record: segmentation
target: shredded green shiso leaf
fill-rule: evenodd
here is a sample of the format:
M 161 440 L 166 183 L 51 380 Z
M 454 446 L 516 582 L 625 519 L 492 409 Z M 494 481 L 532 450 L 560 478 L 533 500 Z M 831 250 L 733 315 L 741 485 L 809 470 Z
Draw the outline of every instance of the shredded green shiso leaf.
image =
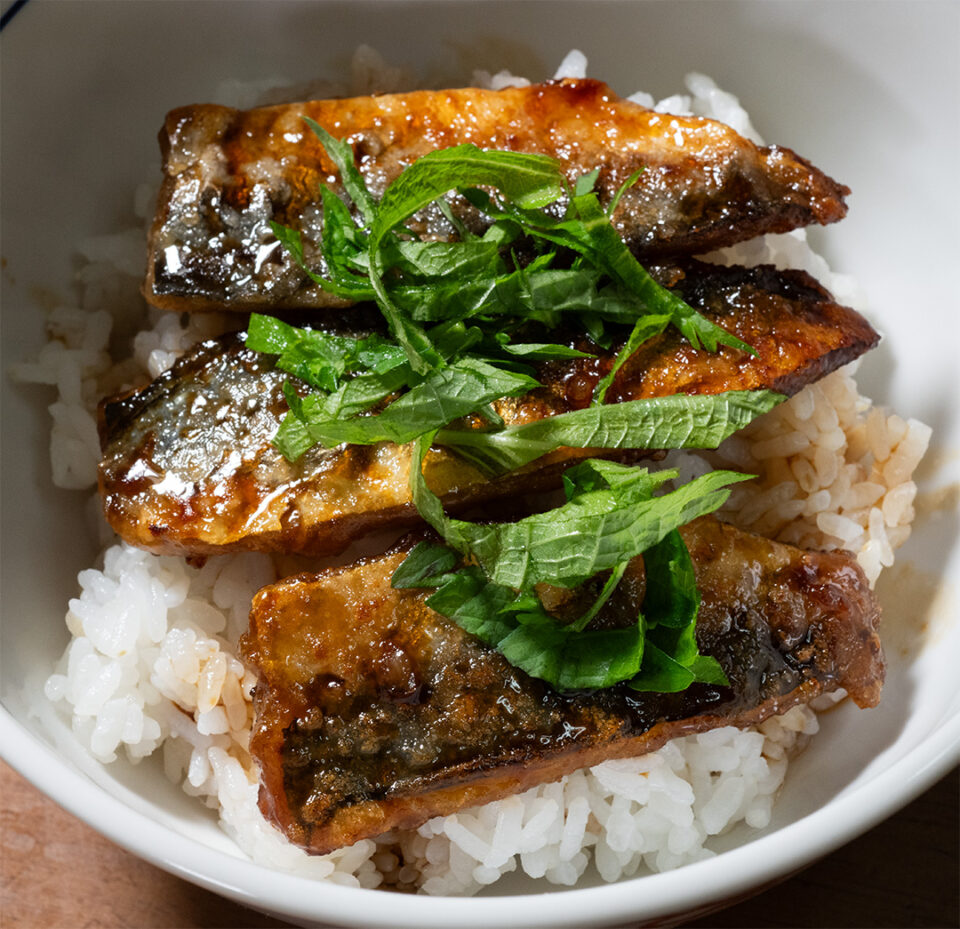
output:
M 587 459 L 565 473 L 566 504 L 513 523 L 477 524 L 449 517 L 423 477 L 422 463 L 432 444 L 445 446 L 491 477 L 515 470 L 558 448 L 652 449 L 716 447 L 725 438 L 786 398 L 771 391 L 732 391 L 713 396 L 678 395 L 606 405 L 603 400 L 618 371 L 641 344 L 673 325 L 694 347 L 714 351 L 721 345 L 752 353 L 752 348 L 710 321 L 652 278 L 629 251 L 609 219 L 629 179 L 605 211 L 594 189 L 597 171 L 579 178 L 571 188 L 553 158 L 479 148 L 470 144 L 431 152 L 404 170 L 377 201 L 367 189 L 350 146 L 307 119 L 336 166 L 354 211 L 334 192 L 322 186 L 323 227 L 318 249 L 325 275 L 308 266 L 299 231 L 272 223 L 274 234 L 312 281 L 339 298 L 377 303 L 391 336 L 351 337 L 295 327 L 274 318 L 252 314 L 246 340 L 248 348 L 276 355 L 276 365 L 313 388 L 305 397 L 288 381 L 283 388 L 289 407 L 273 443 L 291 461 L 315 445 L 414 443 L 411 489 L 416 508 L 444 542 L 417 544 L 393 576 L 394 587 L 434 588 L 426 603 L 502 653 L 513 665 L 563 691 L 603 688 L 622 682 L 635 690 L 678 691 L 694 682 L 727 683 L 718 663 L 696 649 L 695 624 L 700 601 L 690 557 L 677 528 L 719 507 L 742 475 L 719 470 L 659 495 L 660 486 L 678 475 Z M 547 330 L 572 322 L 604 348 L 613 344 L 612 328 L 632 327 L 609 373 L 599 382 L 590 407 L 522 425 L 505 426 L 493 402 L 538 388 L 534 362 L 587 356 L 561 343 L 512 341 L 515 331 L 534 323 Z M 643 554 L 648 588 L 635 625 L 619 629 L 590 628 L 635 556 Z M 573 621 L 561 623 L 544 607 L 536 587 L 544 584 L 562 588 L 600 585 L 592 605 Z M 435 202 L 456 232 L 453 241 L 421 241 L 404 226 L 414 213 Z M 454 191 L 491 220 L 483 235 L 471 234 L 453 215 L 444 197 Z M 463 418 L 480 415 L 484 428 L 466 428 Z

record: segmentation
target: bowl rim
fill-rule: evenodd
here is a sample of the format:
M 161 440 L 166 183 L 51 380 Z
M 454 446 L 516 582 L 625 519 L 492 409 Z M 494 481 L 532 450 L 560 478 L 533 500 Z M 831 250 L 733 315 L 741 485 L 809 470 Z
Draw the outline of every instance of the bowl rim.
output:
M 348 887 L 273 870 L 209 846 L 179 832 L 126 805 L 61 758 L 0 704 L 0 757 L 62 807 L 123 848 L 174 875 L 250 907 L 297 919 L 328 919 L 347 926 L 384 927 L 414 926 L 442 929 L 455 919 L 462 928 L 487 926 L 493 921 L 519 926 L 579 927 L 596 918 L 601 894 L 604 920 L 655 918 L 691 910 L 737 896 L 781 878 L 856 837 L 915 798 L 960 762 L 960 712 L 947 716 L 913 750 L 886 769 L 804 817 L 711 858 L 673 870 L 591 887 L 554 889 L 549 892 L 470 897 L 391 895 L 389 908 L 382 908 L 383 896 L 379 890 Z M 372 908 L 356 905 L 364 899 L 378 904 Z M 657 894 L 642 893 L 653 882 Z M 264 894 L 264 875 L 270 892 Z

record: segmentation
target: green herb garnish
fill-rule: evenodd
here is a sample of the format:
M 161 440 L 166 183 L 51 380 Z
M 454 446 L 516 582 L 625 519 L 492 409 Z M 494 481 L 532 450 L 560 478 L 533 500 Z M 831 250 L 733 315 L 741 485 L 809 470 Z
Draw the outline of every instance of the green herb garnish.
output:
M 496 475 L 517 469 L 559 447 L 621 449 L 715 448 L 725 439 L 763 413 L 784 401 L 784 396 L 768 390 L 730 391 L 716 395 L 672 395 L 602 406 L 595 406 L 493 431 L 447 428 L 440 430 L 435 437 L 435 444 L 450 447 L 489 475 Z
M 420 475 L 413 478 L 416 504 L 449 545 L 418 544 L 394 574 L 393 586 L 437 588 L 426 600 L 427 605 L 450 618 L 492 647 L 497 647 L 512 664 L 562 690 L 592 689 L 625 682 L 634 689 L 667 692 L 685 689 L 692 682 L 727 683 L 717 661 L 699 653 L 694 635 L 699 601 L 691 560 L 676 527 L 721 505 L 729 494 L 728 485 L 747 478 L 730 472 L 714 472 L 661 497 L 653 492 L 677 472 L 654 472 L 591 459 L 569 470 L 564 477 L 568 502 L 555 510 L 511 523 L 479 525 L 448 518 Z M 635 625 L 624 628 L 592 630 L 589 625 L 613 591 L 632 558 L 644 552 L 648 590 Z M 578 619 L 562 625 L 544 608 L 535 590 L 538 583 L 574 588 L 603 571 L 611 572 L 593 605 Z M 429 444 L 424 438 L 417 443 L 418 465 Z M 463 566 L 464 555 L 479 562 Z
M 446 446 L 490 476 L 515 470 L 560 447 L 619 449 L 711 447 L 785 398 L 769 391 L 735 391 L 713 396 L 674 396 L 604 405 L 615 375 L 644 342 L 674 325 L 694 347 L 715 351 L 721 344 L 750 353 L 754 350 L 658 284 L 635 259 L 609 220 L 631 177 L 605 211 L 594 189 L 596 170 L 568 185 L 557 162 L 543 156 L 482 150 L 470 144 L 430 153 L 403 171 L 378 201 L 368 192 L 349 145 L 307 120 L 336 165 L 354 211 L 328 187 L 320 190 L 324 218 L 317 264 L 308 265 L 300 232 L 272 223 L 273 231 L 297 264 L 320 287 L 349 301 L 376 301 L 391 336 L 350 337 L 305 329 L 254 314 L 247 335 L 247 347 L 277 355 L 277 365 L 313 389 L 305 395 L 289 381 L 283 388 L 290 408 L 273 443 L 292 461 L 314 445 L 414 443 L 411 490 L 416 507 L 445 543 L 416 546 L 393 576 L 393 586 L 435 588 L 426 603 L 504 654 L 511 663 L 565 691 L 625 683 L 638 690 L 679 691 L 695 681 L 726 683 L 717 662 L 698 653 L 694 627 L 699 603 L 693 568 L 677 527 L 718 508 L 742 475 L 715 471 L 665 494 L 658 491 L 677 475 L 589 459 L 565 473 L 566 504 L 514 523 L 476 524 L 448 516 L 422 475 L 422 461 L 433 444 Z M 610 371 L 597 385 L 591 407 L 522 425 L 505 426 L 492 404 L 539 387 L 533 362 L 585 356 L 568 345 L 539 341 L 514 342 L 514 334 L 533 325 L 548 330 L 573 323 L 607 350 L 615 343 L 614 331 L 631 327 Z M 648 591 L 635 624 L 619 629 L 591 628 L 635 558 L 644 554 Z M 596 591 L 580 615 L 562 623 L 542 605 L 538 585 Z M 405 226 L 415 213 L 435 203 L 455 233 L 455 241 L 422 241 Z M 471 232 L 455 217 L 445 197 L 452 193 L 464 198 L 490 222 L 482 236 Z
M 665 495 L 653 497 L 654 490 L 678 475 L 675 471 L 648 472 L 646 468 L 626 466 L 603 460 L 589 460 L 569 470 L 563 477 L 569 502 L 563 506 L 511 523 L 472 523 L 446 516 L 438 498 L 430 491 L 418 467 L 412 468 L 411 485 L 416 508 L 450 546 L 475 559 L 492 581 L 524 591 L 539 582 L 573 588 L 631 558 L 660 541 L 666 533 L 718 508 L 729 494 L 726 485 L 750 478 L 733 472 L 715 470 Z M 421 462 L 433 438 L 429 434 L 416 440 L 414 462 Z

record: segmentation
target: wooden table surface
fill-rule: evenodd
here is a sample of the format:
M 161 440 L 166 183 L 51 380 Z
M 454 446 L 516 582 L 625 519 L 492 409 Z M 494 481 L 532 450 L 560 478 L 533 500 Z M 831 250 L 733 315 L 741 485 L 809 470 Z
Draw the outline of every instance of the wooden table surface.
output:
M 53 803 L 6 765 L 0 764 L 2 882 L 0 886 L 0 928 L 5 929 L 132 929 L 264 929 L 289 925 L 223 899 L 168 874 L 120 849 Z M 960 927 L 960 811 L 960 768 L 885 823 L 792 878 L 758 896 L 687 925 L 687 929 L 735 927 Z

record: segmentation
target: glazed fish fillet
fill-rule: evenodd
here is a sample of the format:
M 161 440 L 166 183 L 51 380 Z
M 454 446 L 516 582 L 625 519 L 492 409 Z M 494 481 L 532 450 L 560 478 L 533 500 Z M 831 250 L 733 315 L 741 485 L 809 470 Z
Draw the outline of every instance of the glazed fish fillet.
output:
M 731 686 L 696 685 L 676 694 L 641 693 L 620 685 L 601 691 L 566 696 L 510 665 L 502 656 L 424 605 L 425 591 L 393 590 L 389 579 L 406 554 L 399 552 L 343 569 L 288 578 L 257 593 L 241 649 L 259 674 L 251 750 L 261 765 L 260 807 L 292 842 L 318 854 L 397 828 L 415 828 L 430 818 L 508 796 L 608 759 L 636 756 L 658 748 L 669 739 L 727 725 L 748 726 L 842 686 L 862 708 L 878 702 L 885 668 L 876 629 L 880 611 L 855 560 L 845 552 L 814 554 L 738 531 L 708 516 L 683 528 L 703 599 L 696 628 L 699 649 L 720 661 Z M 644 589 L 642 559 L 636 559 L 603 614 L 636 616 Z
M 431 150 L 472 142 L 483 148 L 546 154 L 558 159 L 569 180 L 600 167 L 597 191 L 605 204 L 635 171 L 642 169 L 638 182 L 625 193 L 614 215 L 615 226 L 635 253 L 647 260 L 668 255 L 700 253 L 758 235 L 844 218 L 846 189 L 785 147 L 759 148 L 723 124 L 706 119 L 663 115 L 622 99 L 597 80 L 570 79 L 522 88 L 445 90 L 299 103 L 242 111 L 214 105 L 189 106 L 169 112 L 160 134 L 164 178 L 149 242 L 145 296 L 154 305 L 175 310 L 317 307 L 341 302 L 317 288 L 283 252 L 269 228 L 270 219 L 300 229 L 309 242 L 319 241 L 322 216 L 317 188 L 323 183 L 342 194 L 337 171 L 301 118 L 307 115 L 353 146 L 358 167 L 375 197 L 408 165 Z M 447 238 L 452 229 L 435 207 L 416 216 L 412 227 L 423 234 Z M 479 229 L 479 216 L 460 198 L 452 198 L 453 209 L 467 225 Z
M 288 462 L 270 443 L 287 408 L 281 388 L 288 375 L 274 369 L 271 358 L 248 350 L 236 335 L 198 345 L 147 388 L 100 405 L 102 452 L 99 481 L 107 521 L 124 540 L 157 553 L 204 554 L 251 549 L 319 554 L 340 551 L 356 537 L 375 529 L 405 528 L 421 523 L 408 491 L 411 447 L 389 444 L 312 449 L 296 462 Z M 878 336 L 858 313 L 835 304 L 826 292 L 803 272 L 779 272 L 769 268 L 724 268 L 692 262 L 686 269 L 655 267 L 653 271 L 711 319 L 754 346 L 760 357 L 724 348 L 716 354 L 695 350 L 672 329 L 644 345 L 620 371 L 607 397 L 608 403 L 677 393 L 712 394 L 727 390 L 767 388 L 790 394 L 871 348 Z M 501 479 L 490 480 L 450 452 L 434 448 L 425 462 L 425 478 L 448 506 L 474 504 L 556 486 L 563 468 L 589 453 L 562 448 Z M 496 409 L 508 424 L 521 423 L 588 406 L 595 386 L 617 355 L 615 350 L 596 359 L 546 363 L 538 372 L 542 387 L 523 397 L 499 401 Z M 597 348 L 577 340 L 581 349 Z

